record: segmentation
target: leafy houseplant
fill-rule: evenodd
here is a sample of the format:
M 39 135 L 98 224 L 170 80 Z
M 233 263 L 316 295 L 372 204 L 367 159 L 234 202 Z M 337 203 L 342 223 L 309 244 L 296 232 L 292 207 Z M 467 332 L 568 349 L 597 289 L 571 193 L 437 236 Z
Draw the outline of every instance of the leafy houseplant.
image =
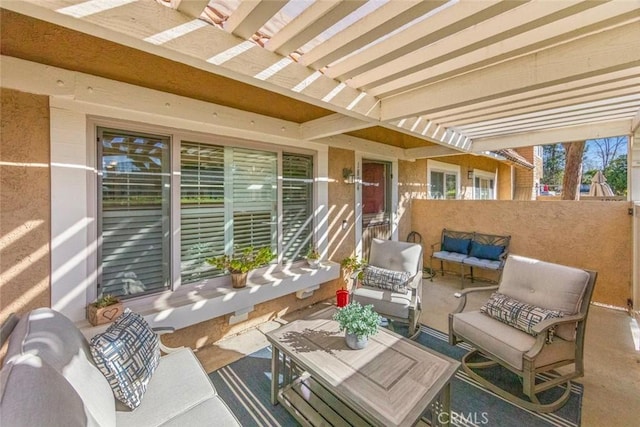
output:
M 340 330 L 345 332 L 345 339 L 347 344 L 350 348 L 357 349 L 362 348 L 366 345 L 369 336 L 374 335 L 377 331 L 382 317 L 374 310 L 373 305 L 362 306 L 359 302 L 352 302 L 342 308 L 339 308 L 332 318 L 338 322 Z
M 231 274 L 232 278 L 233 287 L 238 288 L 245 286 L 248 272 L 256 268 L 260 267 L 269 263 L 275 256 L 272 252 L 270 247 L 267 246 L 257 249 L 251 246 L 249 246 L 237 254 L 229 255 L 224 255 L 214 258 L 207 259 L 206 261 L 217 269 L 227 271 Z
M 348 286 L 353 278 L 353 274 L 357 272 L 357 276 L 358 280 L 362 280 L 364 274 L 363 271 L 367 264 L 367 262 L 359 259 L 355 256 L 351 256 L 343 259 L 340 263 L 344 273 L 343 278 Z
M 118 297 L 108 294 L 104 294 L 94 302 L 87 306 L 87 318 L 90 323 L 95 326 L 113 321 L 123 313 L 123 305 Z
M 310 247 L 310 248 L 306 255 L 306 259 L 309 266 L 313 268 L 317 268 L 319 266 L 320 260 L 320 254 L 315 247 Z

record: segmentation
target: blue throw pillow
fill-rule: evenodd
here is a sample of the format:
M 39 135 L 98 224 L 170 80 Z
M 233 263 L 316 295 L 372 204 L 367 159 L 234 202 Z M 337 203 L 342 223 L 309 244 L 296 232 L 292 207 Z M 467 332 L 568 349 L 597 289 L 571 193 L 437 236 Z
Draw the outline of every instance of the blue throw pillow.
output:
M 503 252 L 505 248 L 504 246 L 493 245 L 489 245 L 478 243 L 473 240 L 471 247 L 470 256 L 473 257 L 484 259 L 500 261 L 500 256 Z
M 450 252 L 454 252 L 464 254 L 468 254 L 469 248 L 471 241 L 470 239 L 462 239 L 452 238 L 445 235 L 444 240 L 442 247 L 442 250 Z

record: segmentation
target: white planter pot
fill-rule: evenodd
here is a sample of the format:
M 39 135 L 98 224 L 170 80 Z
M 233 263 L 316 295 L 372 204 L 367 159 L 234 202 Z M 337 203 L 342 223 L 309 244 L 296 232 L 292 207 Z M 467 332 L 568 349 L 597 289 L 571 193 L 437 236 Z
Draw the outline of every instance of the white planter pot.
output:
M 345 335 L 345 340 L 348 347 L 355 350 L 364 348 L 367 345 L 368 341 L 368 337 L 358 337 L 357 335 L 350 333 L 347 332 Z

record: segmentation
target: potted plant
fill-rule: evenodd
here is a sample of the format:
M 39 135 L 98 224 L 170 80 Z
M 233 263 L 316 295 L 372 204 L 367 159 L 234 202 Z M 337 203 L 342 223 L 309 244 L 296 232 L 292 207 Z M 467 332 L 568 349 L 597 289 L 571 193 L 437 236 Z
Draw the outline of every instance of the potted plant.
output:
M 363 271 L 367 264 L 366 261 L 358 259 L 358 257 L 354 256 L 349 257 L 345 258 L 341 261 L 341 266 L 343 270 L 343 278 L 347 285 L 349 287 L 352 280 L 356 277 L 360 280 L 362 280 L 364 274 Z
M 95 326 L 113 321 L 123 313 L 123 305 L 118 297 L 108 294 L 104 294 L 94 302 L 87 306 L 87 318 L 90 323 Z
M 317 249 L 313 245 L 309 250 L 306 255 L 306 260 L 308 264 L 311 268 L 318 268 L 318 267 L 320 263 L 320 254 Z
M 347 346 L 353 349 L 360 349 L 365 347 L 368 341 L 368 337 L 376 333 L 380 324 L 381 317 L 378 313 L 374 311 L 373 305 L 362 306 L 359 302 L 353 302 L 343 307 L 338 309 L 332 318 L 338 322 L 340 330 L 345 332 L 345 339 Z
M 231 274 L 232 284 L 234 288 L 241 288 L 246 286 L 247 274 L 252 270 L 267 264 L 276 256 L 272 252 L 270 247 L 264 247 L 257 249 L 250 246 L 239 253 L 231 255 L 225 255 L 205 260 L 217 269 L 227 271 Z

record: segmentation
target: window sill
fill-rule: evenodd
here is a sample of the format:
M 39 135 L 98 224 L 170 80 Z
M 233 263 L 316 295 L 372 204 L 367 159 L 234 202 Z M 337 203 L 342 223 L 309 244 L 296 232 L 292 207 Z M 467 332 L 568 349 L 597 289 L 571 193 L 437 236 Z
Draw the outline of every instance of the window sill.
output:
M 228 314 L 243 314 L 253 310 L 255 305 L 293 293 L 318 286 L 339 277 L 340 273 L 340 264 L 329 261 L 323 261 L 318 269 L 311 269 L 304 263 L 297 263 L 282 269 L 270 271 L 266 268 L 256 270 L 249 275 L 246 287 L 237 289 L 231 286 L 230 276 L 225 276 L 226 281 L 214 280 L 206 280 L 202 282 L 183 286 L 173 292 L 169 292 L 138 300 L 126 301 L 124 306 L 142 315 L 151 327 L 169 326 L 178 329 Z M 89 338 L 106 330 L 109 324 L 93 327 L 86 320 L 77 323 L 83 334 Z

